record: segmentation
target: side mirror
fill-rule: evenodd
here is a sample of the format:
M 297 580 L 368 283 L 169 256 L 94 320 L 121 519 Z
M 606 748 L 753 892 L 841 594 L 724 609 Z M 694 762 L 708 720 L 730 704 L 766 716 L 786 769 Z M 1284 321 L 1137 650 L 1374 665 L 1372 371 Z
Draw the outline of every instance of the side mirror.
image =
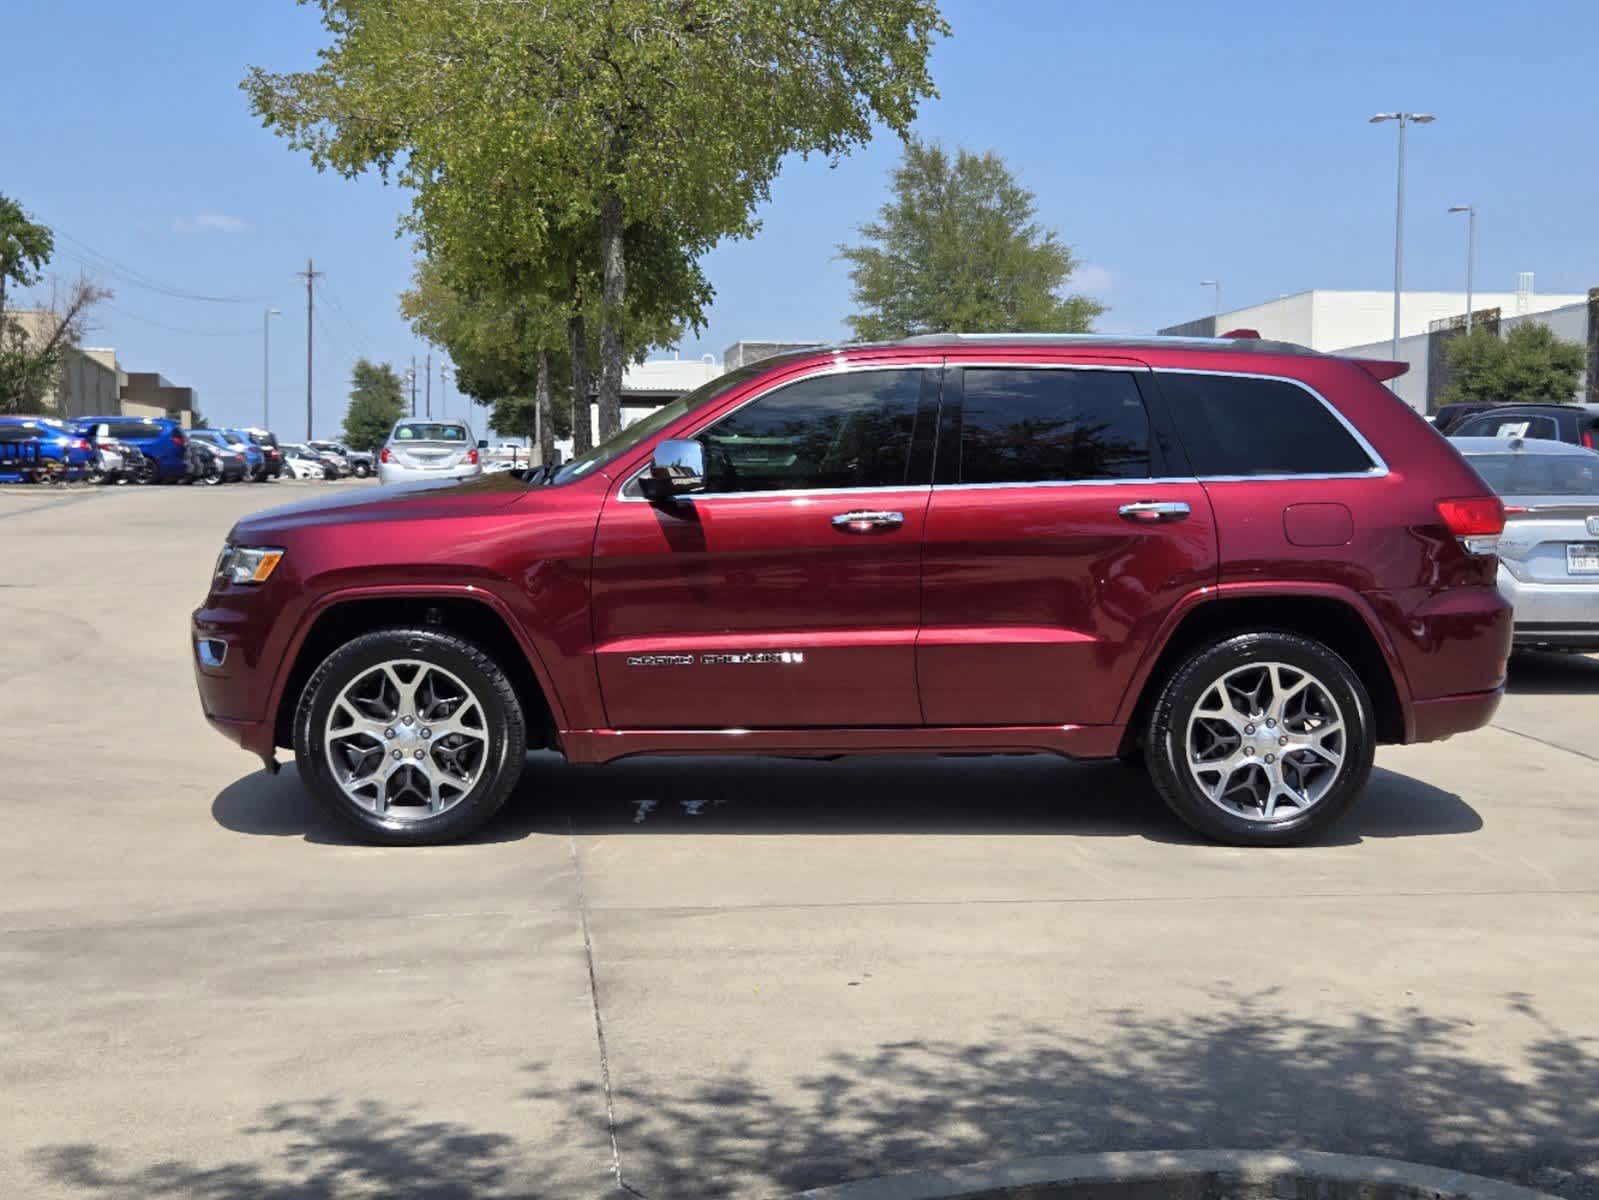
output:
M 649 469 L 640 479 L 641 490 L 646 498 L 652 501 L 666 500 L 679 495 L 702 491 L 705 485 L 704 449 L 700 442 L 690 439 L 667 439 L 656 446 Z
M 477 448 L 481 450 L 488 448 L 489 444 L 486 439 L 479 439 L 477 442 Z

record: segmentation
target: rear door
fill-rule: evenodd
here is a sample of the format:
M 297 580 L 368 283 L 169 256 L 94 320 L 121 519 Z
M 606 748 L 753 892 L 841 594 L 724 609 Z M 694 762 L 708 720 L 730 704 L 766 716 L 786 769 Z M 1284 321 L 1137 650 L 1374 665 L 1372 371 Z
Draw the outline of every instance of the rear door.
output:
M 924 719 L 934 725 L 1110 724 L 1139 658 L 1176 601 L 1195 587 L 1216 582 L 1217 540 L 1206 493 L 1185 469 L 1143 362 L 1125 358 L 1082 359 L 1068 363 L 1015 361 L 954 363 L 947 370 L 935 485 L 927 516 L 922 627 L 916 657 Z
M 639 494 L 636 478 L 620 482 L 605 502 L 596 536 L 592 589 L 596 662 L 609 724 L 616 729 L 706 729 L 917 725 L 922 721 L 916 686 L 915 641 L 919 617 L 922 535 L 928 501 L 939 372 L 935 363 L 823 369 L 769 388 L 692 432 L 706 450 L 706 491 L 669 502 L 650 503 Z

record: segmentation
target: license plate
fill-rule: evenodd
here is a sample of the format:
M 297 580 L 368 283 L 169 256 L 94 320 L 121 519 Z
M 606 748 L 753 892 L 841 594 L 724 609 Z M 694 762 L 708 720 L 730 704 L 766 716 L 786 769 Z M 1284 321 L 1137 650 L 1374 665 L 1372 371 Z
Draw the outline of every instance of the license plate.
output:
M 1599 575 L 1599 543 L 1567 543 L 1567 558 L 1568 574 L 1577 575 Z

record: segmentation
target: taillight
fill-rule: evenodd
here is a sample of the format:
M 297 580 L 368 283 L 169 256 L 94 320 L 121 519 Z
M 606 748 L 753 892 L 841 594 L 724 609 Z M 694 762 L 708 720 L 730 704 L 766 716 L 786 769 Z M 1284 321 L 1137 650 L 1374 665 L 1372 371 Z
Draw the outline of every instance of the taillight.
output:
M 391 453 L 389 448 L 386 446 L 380 450 L 379 459 L 380 463 L 387 463 L 391 461 Z
M 70 448 L 79 451 L 87 451 L 91 449 L 90 444 L 87 440 L 79 438 L 74 440 L 70 443 Z
M 1444 499 L 1437 501 L 1436 508 L 1450 531 L 1471 554 L 1494 555 L 1505 524 L 1505 508 L 1497 496 Z
M 181 448 L 186 445 L 186 440 L 183 434 L 175 431 L 172 435 L 172 441 L 174 446 Z
M 1595 433 L 1591 430 L 1581 432 L 1581 444 L 1585 447 L 1591 450 L 1599 450 L 1599 442 L 1596 442 Z
M 471 465 L 478 465 L 479 461 L 479 455 L 476 447 L 468 450 L 464 460 Z

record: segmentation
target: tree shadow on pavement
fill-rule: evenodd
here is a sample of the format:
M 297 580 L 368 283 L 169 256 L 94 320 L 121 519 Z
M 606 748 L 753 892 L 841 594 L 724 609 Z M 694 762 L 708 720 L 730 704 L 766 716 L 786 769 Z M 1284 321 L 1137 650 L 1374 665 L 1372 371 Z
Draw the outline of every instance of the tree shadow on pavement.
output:
M 1510 694 L 1531 695 L 1599 695 L 1599 656 L 1541 652 L 1519 652 L 1511 658 L 1506 689 Z
M 1218 996 L 1222 1011 L 1153 1020 L 1126 1011 L 1091 1037 L 1025 1026 L 979 1041 L 915 1040 L 826 1053 L 795 1077 L 762 1078 L 745 1069 L 716 1074 L 708 1063 L 682 1068 L 682 1088 L 637 1083 L 625 1061 L 616 1062 L 618 1131 L 624 1180 L 650 1200 L 777 1194 L 858 1178 L 986 1160 L 1100 1151 L 1209 1148 L 1296 1149 L 1392 1157 L 1519 1182 L 1577 1200 L 1599 1198 L 1599 1063 L 1592 1038 L 1575 1037 L 1544 1022 L 1523 996 L 1509 999 L 1528 1022 L 1519 1062 L 1504 1065 L 1472 1056 L 1473 1024 L 1410 1011 L 1392 1020 L 1366 1014 L 1338 1024 L 1287 1013 L 1268 990 L 1253 997 Z
M 1506 998 L 1525 1028 L 1508 1060 L 1475 1056 L 1473 1023 L 1410 1011 L 1388 1018 L 1367 1014 L 1336 1022 L 1293 1014 L 1269 991 L 1214 995 L 1215 1011 L 1150 1020 L 1124 1010 L 1089 1035 L 1025 1025 L 971 1040 L 917 1039 L 822 1052 L 796 1075 L 696 1062 L 680 1066 L 681 1087 L 640 1081 L 667 1073 L 615 1060 L 617 1130 L 624 1181 L 646 1200 L 773 1195 L 850 1179 L 996 1159 L 1113 1150 L 1220 1148 L 1314 1150 L 1391 1157 L 1522 1183 L 1574 1200 L 1599 1198 L 1599 1063 L 1594 1038 L 1576 1036 L 1546 1021 L 1523 995 Z M 445 1120 L 424 1121 L 388 1105 L 320 1100 L 272 1105 L 231 1135 L 232 1154 L 222 1162 L 140 1161 L 136 1148 L 67 1143 L 33 1148 L 25 1157 L 34 1177 L 59 1194 L 129 1200 L 319 1200 L 370 1195 L 441 1200 L 466 1197 L 595 1195 L 601 1179 L 580 1193 L 552 1184 L 543 1157 L 556 1147 L 606 1138 L 608 1131 L 575 1114 L 605 1111 L 598 1081 L 575 1087 L 531 1086 L 527 1101 L 556 1101 L 571 1123 L 540 1126 L 519 1140 Z M 833 1046 L 850 1035 L 848 1013 L 825 1034 Z M 787 1040 L 784 1058 L 804 1048 Z
M 715 834 L 869 835 L 873 834 L 1135 836 L 1162 843 L 1205 844 L 1165 808 L 1143 771 L 1108 763 L 1074 763 L 1044 755 L 973 758 L 849 759 L 831 762 L 762 758 L 639 758 L 598 768 L 569 766 L 556 754 L 533 755 L 505 810 L 467 842 L 507 842 L 538 834 Z M 1367 838 L 1462 834 L 1482 828 L 1481 818 L 1460 796 L 1406 775 L 1379 768 L 1355 807 L 1320 840 L 1320 845 L 1353 845 Z M 313 843 L 352 845 L 360 840 L 324 812 L 287 765 L 277 776 L 258 771 L 235 781 L 216 796 L 211 811 L 219 824 L 236 832 L 268 836 L 300 836 Z
M 337 1197 L 376 1195 L 435 1200 L 473 1200 L 481 1196 L 526 1194 L 531 1180 L 511 1180 L 513 1139 L 502 1134 L 481 1133 L 450 1122 L 420 1122 L 376 1102 L 346 1106 L 326 1099 L 270 1106 L 239 1133 L 241 1148 L 253 1137 L 267 1137 L 277 1152 L 259 1146 L 265 1161 L 238 1159 L 207 1166 L 171 1160 L 145 1165 L 124 1165 L 129 1156 L 84 1143 L 42 1147 L 29 1154 L 30 1166 L 53 1185 L 72 1194 L 103 1196 L 121 1200 L 174 1197 L 196 1200 L 333 1200 Z

